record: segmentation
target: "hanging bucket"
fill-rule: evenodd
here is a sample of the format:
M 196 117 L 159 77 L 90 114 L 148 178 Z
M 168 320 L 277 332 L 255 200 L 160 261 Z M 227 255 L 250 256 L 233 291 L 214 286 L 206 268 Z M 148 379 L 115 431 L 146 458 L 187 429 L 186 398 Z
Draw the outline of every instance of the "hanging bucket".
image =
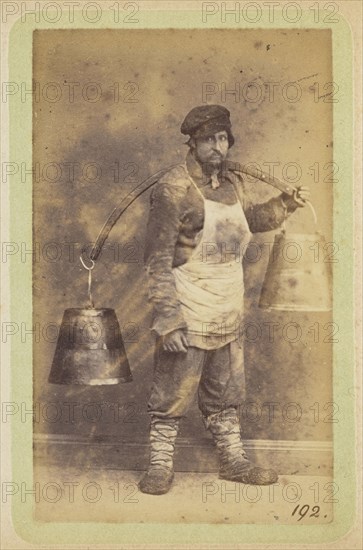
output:
M 61 326 L 56 349 L 49 378 L 49 383 L 60 384 L 103 385 L 109 385 L 133 381 L 123 342 L 117 318 L 114 309 L 87 309 L 71 308 L 65 310 Z
M 323 260 L 327 256 L 324 236 L 318 231 L 310 234 L 292 233 L 287 235 L 285 226 L 281 233 L 276 235 L 260 296 L 259 307 L 270 310 L 299 311 L 330 311 L 332 307 L 332 298 L 331 283 L 332 279 L 330 265 Z M 308 203 L 314 215 L 315 223 L 317 223 L 316 214 L 310 202 Z
M 83 266 L 88 272 L 88 286 L 89 308 L 73 308 L 65 310 L 50 374 L 48 380 L 52 384 L 109 385 L 132 381 L 132 377 L 116 315 L 113 309 L 95 309 L 91 293 L 91 273 L 100 254 L 103 246 L 112 228 L 125 210 L 143 193 L 154 185 L 165 172 L 179 165 L 175 165 L 160 171 L 146 179 L 122 199 L 121 203 L 113 209 L 101 230 L 94 245 L 89 258 L 91 265 L 87 267 L 81 254 L 80 260 Z M 260 298 L 260 307 L 269 309 L 301 311 L 325 311 L 331 309 L 330 279 L 326 265 L 309 262 L 305 266 L 307 246 L 317 242 L 324 243 L 323 237 L 318 233 L 311 235 L 294 234 L 287 237 L 284 230 L 281 235 L 276 236 Z M 266 173 L 228 161 L 225 168 L 233 172 L 248 174 L 290 195 L 296 192 L 295 188 Z M 303 250 L 302 259 L 292 262 L 283 257 L 288 241 L 299 242 Z
M 65 309 L 56 348 L 48 381 L 55 384 L 104 385 L 111 385 L 133 381 L 115 310 L 106 308 L 100 309 L 94 308 L 91 291 L 92 277 L 92 271 L 110 231 L 124 211 L 145 191 L 155 184 L 159 179 L 170 168 L 158 172 L 141 183 L 125 197 L 117 207 L 113 209 L 97 238 L 89 257 L 90 265 L 86 264 L 81 253 L 80 260 L 82 265 L 88 272 L 88 288 L 89 308 L 75 308 Z

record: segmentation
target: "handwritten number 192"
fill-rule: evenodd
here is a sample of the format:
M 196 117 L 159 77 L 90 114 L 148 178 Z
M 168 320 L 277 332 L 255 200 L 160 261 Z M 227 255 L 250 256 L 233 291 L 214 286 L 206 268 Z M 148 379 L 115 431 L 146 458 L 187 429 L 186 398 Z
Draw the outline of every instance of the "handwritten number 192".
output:
M 292 515 L 293 517 L 296 513 L 300 516 L 298 520 L 299 521 L 305 517 L 308 513 L 310 509 L 310 506 L 306 504 L 302 506 L 298 505 L 293 509 Z M 311 517 L 319 517 L 320 506 L 313 506 L 311 510 L 312 513 L 308 516 Z

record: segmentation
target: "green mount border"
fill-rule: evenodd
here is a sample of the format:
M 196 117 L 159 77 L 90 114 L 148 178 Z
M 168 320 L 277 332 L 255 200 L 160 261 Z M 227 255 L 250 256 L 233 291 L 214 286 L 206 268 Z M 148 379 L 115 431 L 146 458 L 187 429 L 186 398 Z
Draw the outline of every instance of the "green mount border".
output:
M 340 21 L 331 25 L 313 23 L 311 13 L 304 11 L 298 24 L 292 25 L 277 17 L 274 23 L 241 24 L 203 23 L 200 10 L 188 11 L 159 11 L 139 11 L 137 28 L 259 28 L 264 29 L 287 28 L 331 28 L 333 44 L 333 79 L 341 85 L 341 102 L 334 104 L 334 161 L 338 164 L 345 183 L 339 189 L 339 209 L 335 199 L 334 218 L 334 241 L 340 245 L 341 261 L 335 265 L 334 286 L 334 318 L 339 319 L 340 333 L 345 336 L 334 348 L 334 398 L 340 403 L 341 421 L 335 425 L 334 442 L 335 481 L 339 486 L 339 500 L 334 511 L 334 521 L 327 525 L 256 525 L 149 524 L 136 524 L 78 523 L 38 523 L 34 521 L 32 498 L 25 503 L 14 497 L 12 508 L 14 527 L 18 535 L 28 542 L 42 544 L 92 544 L 160 544 L 170 545 L 190 544 L 293 543 L 318 543 L 337 540 L 350 530 L 355 517 L 355 468 L 354 401 L 348 390 L 354 386 L 354 330 L 353 247 L 354 226 L 353 211 L 353 143 L 352 38 L 348 23 L 340 16 Z M 99 24 L 86 24 L 76 11 L 74 22 L 34 23 L 34 17 L 25 23 L 17 20 L 10 32 L 9 55 L 9 81 L 24 82 L 30 90 L 32 79 L 32 34 L 35 29 L 106 28 L 113 29 L 130 28 L 130 24 L 112 22 L 112 13 L 104 13 Z M 32 162 L 32 103 L 30 99 L 23 103 L 12 96 L 10 100 L 10 161 L 25 162 L 28 167 Z M 15 242 L 26 242 L 29 248 L 32 241 L 32 189 L 30 185 L 18 183 L 14 175 L 10 181 L 10 239 Z M 11 320 L 22 320 L 28 326 L 32 326 L 32 264 L 13 261 L 10 266 L 11 302 Z M 32 486 L 32 433 L 30 422 L 20 423 L 15 420 L 12 425 L 12 450 L 13 482 L 25 482 L 28 488 Z M 29 338 L 26 343 L 11 348 L 12 400 L 18 403 L 32 401 L 32 370 L 24 367 L 32 356 L 32 344 Z

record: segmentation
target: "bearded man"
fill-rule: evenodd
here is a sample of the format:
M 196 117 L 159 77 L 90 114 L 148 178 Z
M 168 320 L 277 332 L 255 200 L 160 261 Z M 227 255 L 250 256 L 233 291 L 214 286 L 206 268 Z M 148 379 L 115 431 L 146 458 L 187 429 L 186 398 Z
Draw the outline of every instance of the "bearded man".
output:
M 252 233 L 277 229 L 296 208 L 304 205 L 309 196 L 308 187 L 299 187 L 293 197 L 283 194 L 260 204 L 248 204 L 241 175 L 228 168 L 227 156 L 234 143 L 229 111 L 221 105 L 204 105 L 190 110 L 181 126 L 181 133 L 189 136 L 187 160 L 163 175 L 152 191 L 145 252 L 145 263 L 148 277 L 149 297 L 153 306 L 153 318 L 152 329 L 156 335 L 154 377 L 148 410 L 151 416 L 150 439 L 150 465 L 139 484 L 141 492 L 152 494 L 164 494 L 170 489 L 173 479 L 173 457 L 180 419 L 187 413 L 196 393 L 206 429 L 211 432 L 219 454 L 220 461 L 219 478 L 249 484 L 265 485 L 275 483 L 279 477 L 274 470 L 260 468 L 250 462 L 243 448 L 238 410 L 245 396 L 244 362 L 239 327 L 243 318 L 244 287 L 242 261 L 236 252 L 246 249 Z

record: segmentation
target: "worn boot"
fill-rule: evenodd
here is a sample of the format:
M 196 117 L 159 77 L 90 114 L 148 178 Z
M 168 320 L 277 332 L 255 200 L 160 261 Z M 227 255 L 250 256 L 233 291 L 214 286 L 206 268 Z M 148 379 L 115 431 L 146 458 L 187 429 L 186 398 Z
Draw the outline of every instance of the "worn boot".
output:
M 250 462 L 244 450 L 241 439 L 239 419 L 235 408 L 231 407 L 221 412 L 211 415 L 205 418 L 205 426 L 211 431 L 219 453 L 220 463 L 219 478 L 254 485 L 269 485 L 277 482 L 278 476 L 274 470 L 270 469 L 264 469 L 256 466 Z
M 151 420 L 150 435 L 150 463 L 147 471 L 139 482 L 139 488 L 141 492 L 155 495 L 159 495 L 167 493 L 171 486 L 174 477 L 173 464 L 173 457 L 175 446 L 175 441 L 177 436 L 179 424 L 179 419 L 173 418 L 162 418 L 153 416 Z

